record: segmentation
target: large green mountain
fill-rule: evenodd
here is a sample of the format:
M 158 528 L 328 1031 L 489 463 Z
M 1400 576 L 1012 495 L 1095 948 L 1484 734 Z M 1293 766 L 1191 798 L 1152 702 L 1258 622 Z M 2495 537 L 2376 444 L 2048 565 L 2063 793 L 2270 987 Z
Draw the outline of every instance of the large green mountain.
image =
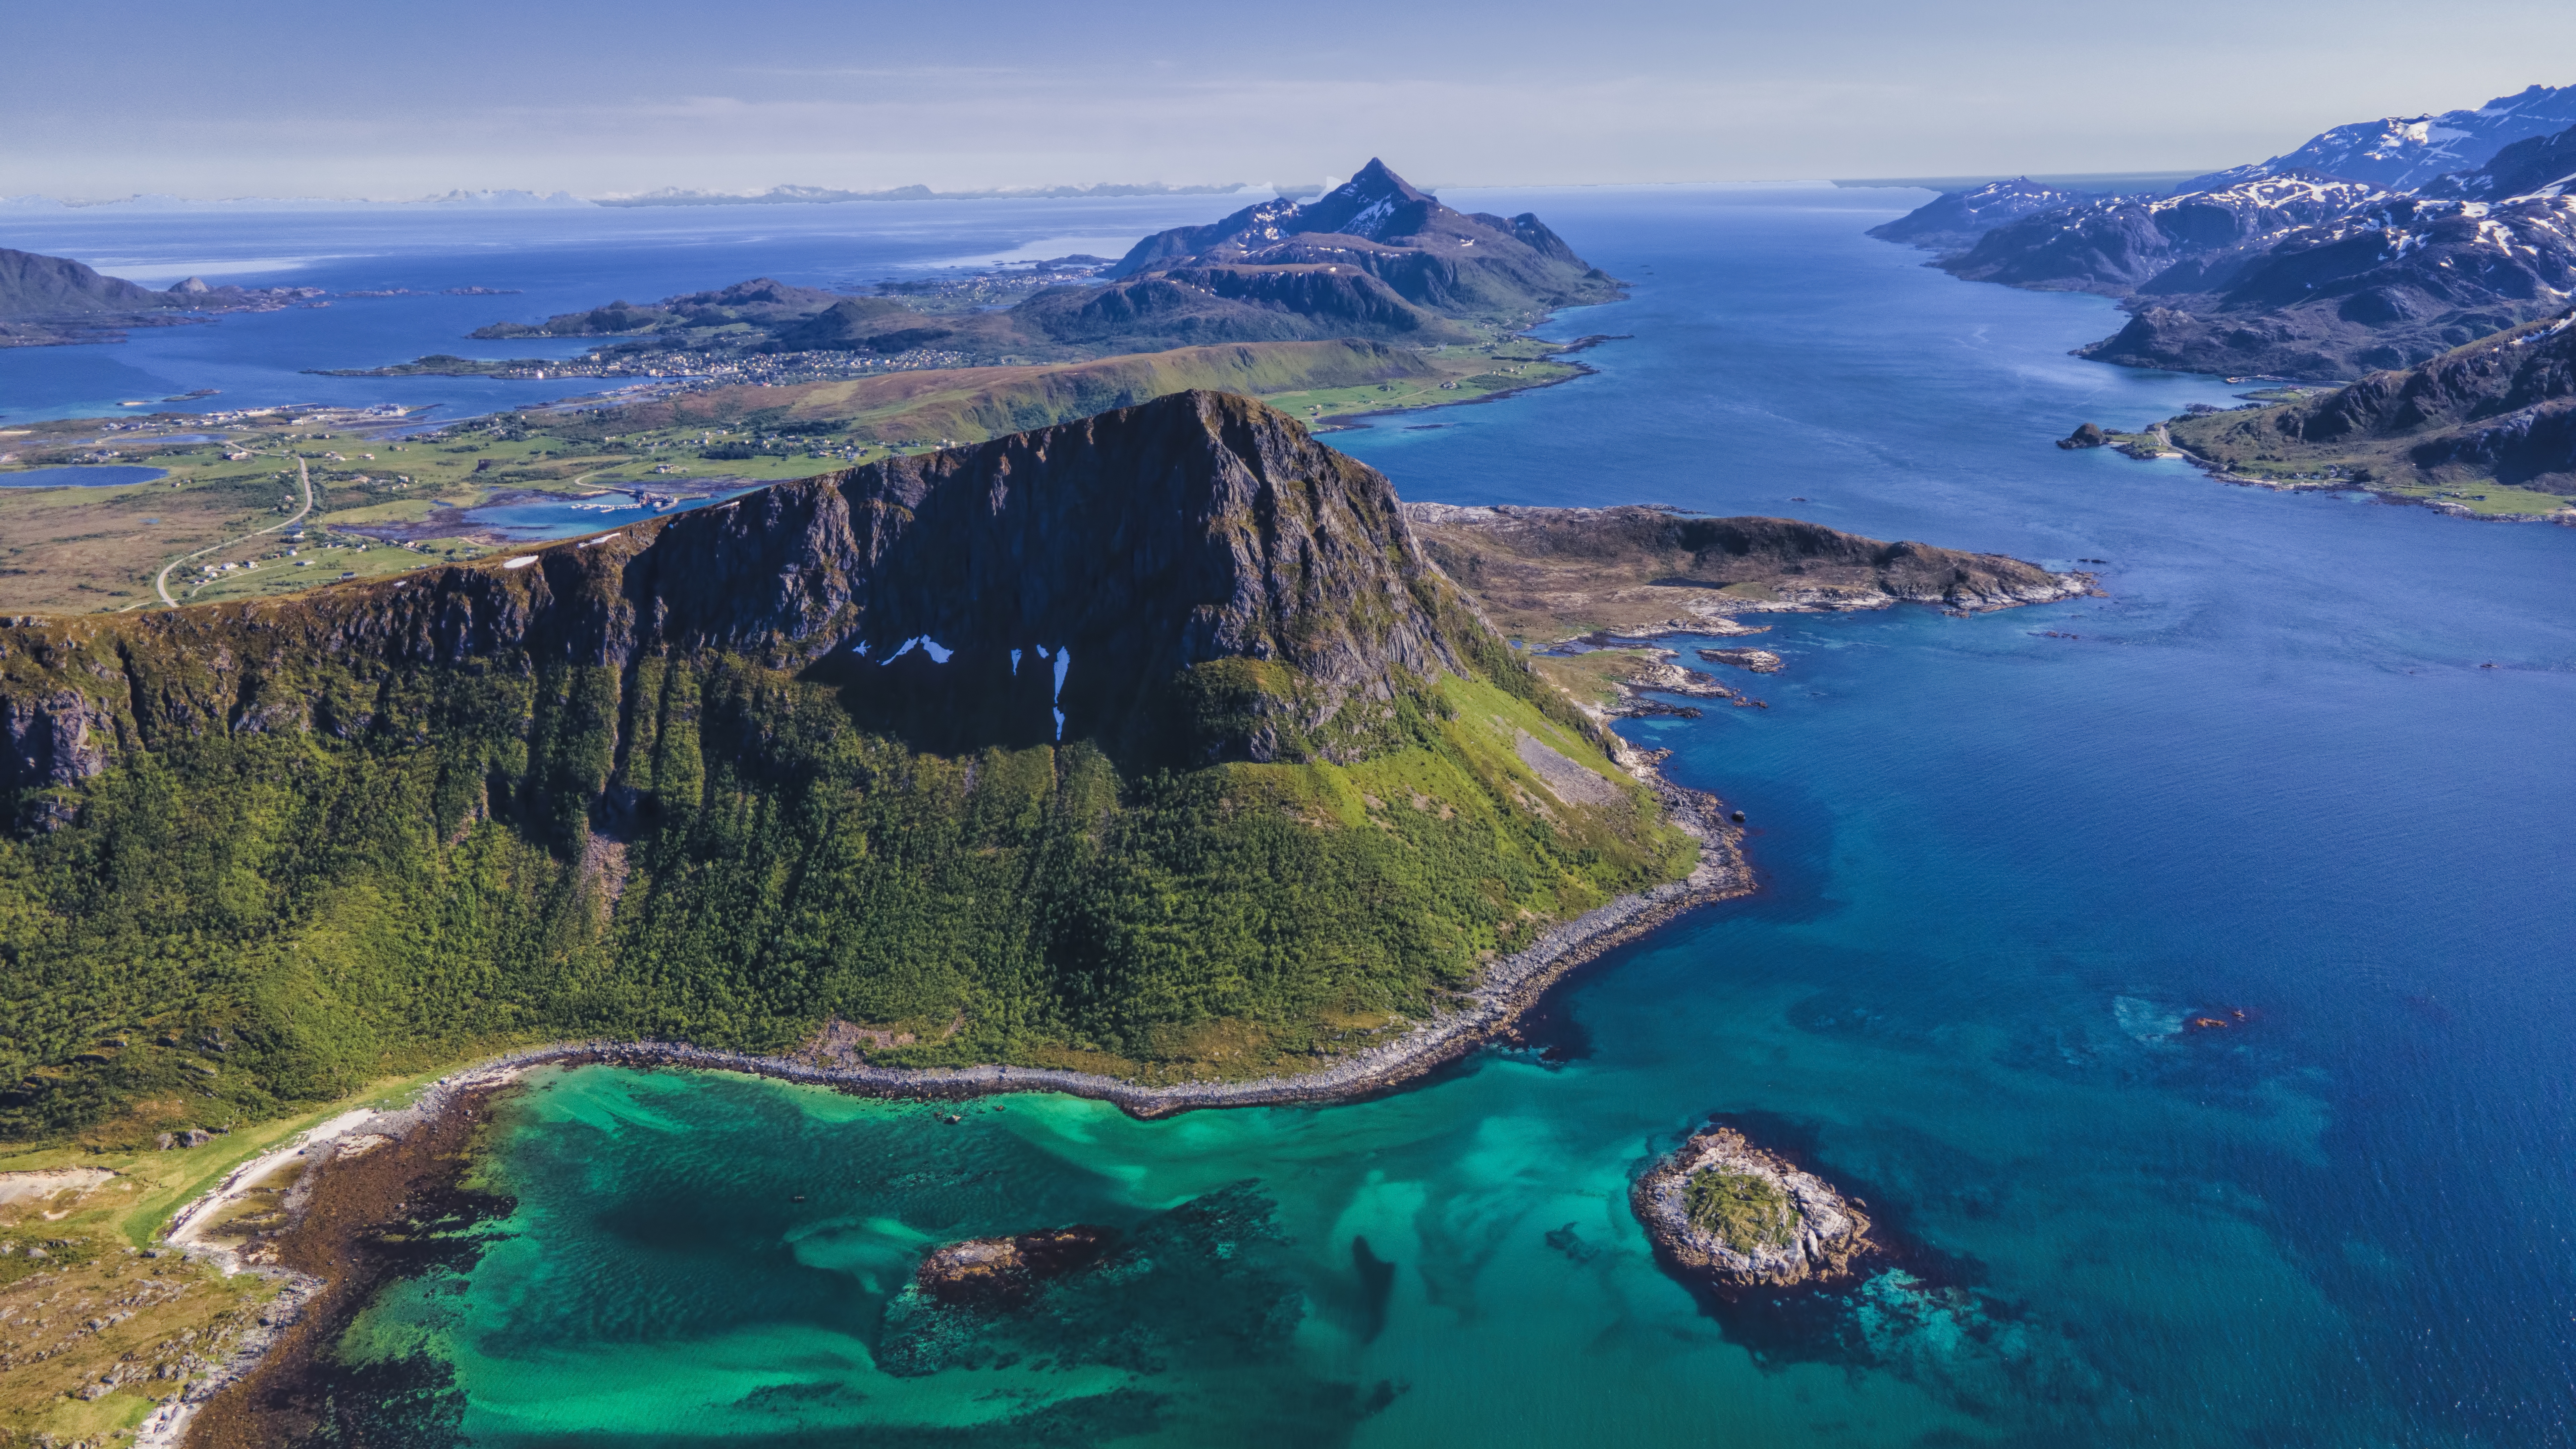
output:
M 0 1131 L 124 1140 L 159 1127 L 248 1117 L 502 1041 L 648 1033 L 775 1050 L 835 1016 L 910 1042 L 892 1060 L 1050 1062 L 1156 1078 L 1309 1064 L 1431 1006 L 1542 924 L 1687 870 L 1693 847 L 1602 754 L 1603 739 L 1520 663 L 1414 541 L 1387 481 L 1249 399 L 1196 391 L 1044 430 L 776 487 L 718 507 L 516 557 L 273 601 L 0 628 L 0 1081 Z

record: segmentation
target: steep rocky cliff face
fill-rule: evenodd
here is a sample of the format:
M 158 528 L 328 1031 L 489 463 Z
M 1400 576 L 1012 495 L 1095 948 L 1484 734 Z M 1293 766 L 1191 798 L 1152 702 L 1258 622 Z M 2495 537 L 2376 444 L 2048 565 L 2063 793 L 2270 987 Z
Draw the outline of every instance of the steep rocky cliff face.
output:
M 1196 391 L 993 442 L 774 487 L 713 508 L 511 558 L 266 602 L 0 627 L 0 1136 L 58 1132 L 210 1093 L 244 1119 L 498 1040 L 603 1032 L 781 1049 L 834 1015 L 903 1041 L 902 1060 L 1036 1062 L 1163 1078 L 1310 1064 L 1437 1000 L 1546 923 L 1689 872 L 1693 850 L 1575 708 L 1535 678 L 1422 552 L 1385 480 L 1249 399 Z M 1571 793 L 1527 763 L 1533 738 L 1553 769 L 1595 782 Z
M 484 567 L 326 591 L 292 603 L 159 613 L 114 626 L 72 626 L 105 700 L 75 706 L 50 670 L 0 667 L 0 719 L 8 720 L 15 780 L 94 774 L 112 754 L 107 710 L 127 715 L 126 739 L 139 747 L 172 730 L 279 726 L 279 709 L 328 729 L 348 708 L 273 697 L 273 682 L 336 660 L 361 673 L 424 667 L 630 667 L 642 657 L 736 655 L 842 687 L 854 715 L 942 751 L 1091 738 L 1126 756 L 1204 760 L 1348 756 L 1368 727 L 1343 715 L 1356 699 L 1371 718 L 1401 690 L 1465 667 L 1446 632 L 1473 622 L 1412 539 L 1384 477 L 1316 443 L 1297 422 L 1240 396 L 1192 391 L 1052 428 L 775 487 L 661 524 Z M 1212 689 L 1243 707 L 1214 716 L 1189 707 Z M 1192 672 L 1233 661 L 1215 682 Z

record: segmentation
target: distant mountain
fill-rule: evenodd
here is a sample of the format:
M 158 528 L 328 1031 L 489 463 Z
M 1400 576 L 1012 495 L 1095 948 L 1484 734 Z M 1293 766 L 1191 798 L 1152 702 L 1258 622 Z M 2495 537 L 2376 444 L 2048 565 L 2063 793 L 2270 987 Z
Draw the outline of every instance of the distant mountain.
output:
M 2179 192 L 2219 189 L 2248 180 L 2305 170 L 2374 184 L 2390 190 L 2410 190 L 2427 185 L 2443 174 L 2481 166 L 2512 142 L 2559 132 L 2576 124 L 2576 85 L 2550 89 L 2535 84 L 2517 95 L 2495 98 L 2479 108 L 2353 123 L 2323 132 L 2295 150 L 2262 162 L 2200 177 L 2175 188 Z
M 2373 370 L 2415 366 L 2463 344 L 2560 309 L 2576 285 L 2576 197 L 2528 196 L 2492 204 L 2386 195 L 2345 215 L 2267 237 L 2261 250 L 2210 255 L 2177 263 L 2139 289 L 2136 315 L 2118 335 L 2082 350 L 2082 355 L 2128 365 L 2317 378 L 2351 378 Z
M 192 276 L 165 290 L 154 290 L 123 279 L 104 276 L 76 260 L 0 248 L 0 347 L 119 342 L 129 328 L 176 325 L 207 320 L 203 314 L 217 312 L 272 311 L 323 295 L 319 287 L 248 288 L 233 284 L 214 286 Z
M 1302 206 L 1284 198 L 1257 204 L 1206 226 L 1172 229 L 1141 240 L 1102 282 L 1068 282 L 1048 266 L 1008 276 L 1017 305 L 904 305 L 904 287 L 861 299 L 761 279 L 641 306 L 620 302 L 531 324 L 499 323 L 472 334 L 479 338 L 656 336 L 659 345 L 744 351 L 834 350 L 886 354 L 939 353 L 939 365 L 1057 361 L 1230 343 L 1368 339 L 1420 346 L 1488 341 L 1495 329 L 1519 330 L 1557 308 L 1624 296 L 1623 285 L 1582 260 L 1535 215 L 1460 214 L 1373 160 L 1350 182 Z
M 1230 195 L 1246 189 L 1246 182 L 1209 185 L 1116 184 L 951 191 L 938 191 L 920 184 L 870 191 L 857 191 L 781 184 L 753 194 L 669 188 L 633 195 L 596 198 L 592 204 L 619 207 L 797 204 L 823 204 L 843 202 L 972 199 L 1045 199 L 1177 195 Z
M 2402 371 L 2379 371 L 2316 402 L 2174 420 L 2168 427 L 2177 444 L 2223 467 L 2254 461 L 2315 473 L 2337 473 L 2386 485 L 2460 484 L 2483 480 L 2563 495 L 2576 495 L 2576 310 L 2561 311 Z
M 1251 206 L 1210 225 L 1172 229 L 1141 240 L 1110 274 L 1132 288 L 1158 278 L 1223 297 L 1260 298 L 1300 290 L 1347 292 L 1345 307 L 1357 313 L 1379 300 L 1361 278 L 1377 283 L 1405 307 L 1446 318 L 1532 317 L 1558 307 L 1609 301 L 1625 295 L 1622 284 L 1585 262 L 1531 212 L 1514 217 L 1456 212 L 1373 159 L 1347 183 L 1309 203 L 1278 201 Z
M 2213 270 L 2258 251 L 2295 228 L 2344 217 L 2392 196 L 2379 187 L 2302 173 L 2247 180 L 2225 188 L 2167 197 L 2114 197 L 2038 212 L 1993 229 L 1966 252 L 1935 263 L 1961 278 L 2050 290 L 2082 290 L 2120 296 L 2148 287 L 2178 264 L 2190 264 L 2191 291 L 2205 285 Z
M 40 320 L 157 310 L 190 305 L 186 299 L 102 274 L 76 260 L 0 248 L 0 319 Z
M 2442 176 L 2422 189 L 2425 196 L 2480 200 L 2531 195 L 2557 196 L 2576 181 L 2576 127 L 2547 137 L 2528 138 L 2502 149 L 2482 167 Z
M 447 193 L 422 199 L 426 204 L 451 207 L 523 208 L 575 208 L 592 206 L 596 204 L 563 191 L 545 195 L 525 190 L 452 190 Z
M 2479 109 L 2336 128 L 2283 157 L 2202 177 L 2172 195 L 2109 197 L 2047 207 L 2033 188 L 1999 187 L 1947 196 L 1871 233 L 1894 240 L 1959 238 L 1987 216 L 2020 211 L 1935 263 L 1963 279 L 2118 296 L 2135 317 L 2118 335 L 2080 350 L 2082 355 L 2128 365 L 2231 373 L 2350 379 L 2370 370 L 2408 367 L 2559 306 L 2576 280 L 2576 207 L 2559 194 L 2576 173 L 2576 87 L 2534 88 Z
M 2077 191 L 2043 185 L 2021 177 L 1943 194 L 1898 220 L 1870 229 L 1867 235 L 1943 253 L 1965 252 L 1987 233 L 2027 216 L 2109 198 L 2110 193 Z
M 582 312 L 559 314 L 537 324 L 495 324 L 475 330 L 470 336 L 484 340 L 538 337 L 619 337 L 746 324 L 769 327 L 802 322 L 848 299 L 841 294 L 758 278 L 719 289 L 677 296 L 642 306 L 619 300 Z M 879 304 L 914 316 L 894 303 Z

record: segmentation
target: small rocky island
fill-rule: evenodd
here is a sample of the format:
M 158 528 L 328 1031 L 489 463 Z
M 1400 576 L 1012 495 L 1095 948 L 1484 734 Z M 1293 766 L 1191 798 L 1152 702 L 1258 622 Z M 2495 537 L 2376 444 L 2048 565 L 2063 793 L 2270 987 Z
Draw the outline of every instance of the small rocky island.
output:
M 1779 1287 L 1835 1280 L 1853 1273 L 1855 1262 L 1880 1252 L 1870 1235 L 1871 1223 L 1856 1204 L 1822 1179 L 1753 1144 L 1733 1128 L 1713 1125 L 1701 1131 L 1642 1176 L 1632 1189 L 1632 1207 L 1658 1249 L 1658 1259 L 1678 1275 L 1726 1294 L 1754 1287 Z
M 1045 1283 L 1091 1265 L 1120 1240 L 1116 1229 L 1078 1225 L 1014 1236 L 967 1240 L 942 1246 L 927 1256 L 917 1271 L 915 1282 L 923 1294 L 943 1305 L 1005 1310 L 1025 1305 Z

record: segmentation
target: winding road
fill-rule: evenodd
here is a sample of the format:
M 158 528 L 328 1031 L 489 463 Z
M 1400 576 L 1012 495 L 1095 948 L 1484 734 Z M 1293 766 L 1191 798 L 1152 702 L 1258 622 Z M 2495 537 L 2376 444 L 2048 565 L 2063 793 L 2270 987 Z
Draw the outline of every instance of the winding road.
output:
M 180 604 L 167 588 L 167 579 L 172 570 L 189 561 L 262 535 L 290 527 L 311 512 L 314 503 L 307 460 L 300 454 L 295 454 L 303 498 L 302 505 L 297 512 L 282 522 L 171 560 L 156 577 L 155 587 L 162 601 L 175 609 Z

